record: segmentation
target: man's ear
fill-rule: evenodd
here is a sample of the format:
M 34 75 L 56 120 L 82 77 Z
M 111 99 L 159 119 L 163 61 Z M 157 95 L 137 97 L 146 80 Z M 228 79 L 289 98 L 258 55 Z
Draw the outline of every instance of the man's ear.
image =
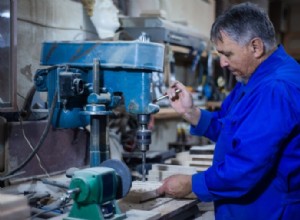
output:
M 259 38 L 253 38 L 250 43 L 250 48 L 253 53 L 253 54 L 255 57 L 256 58 L 260 58 L 264 55 L 265 51 L 264 50 L 264 46 L 263 41 Z

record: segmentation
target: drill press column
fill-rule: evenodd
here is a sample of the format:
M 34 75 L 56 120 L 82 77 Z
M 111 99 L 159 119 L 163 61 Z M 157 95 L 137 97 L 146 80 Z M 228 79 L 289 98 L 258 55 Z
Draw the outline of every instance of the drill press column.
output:
M 108 159 L 109 159 L 109 152 L 108 143 L 107 130 L 108 118 L 107 113 L 109 112 L 104 111 L 104 113 L 100 113 L 96 114 L 96 111 L 91 111 L 94 113 L 89 117 L 91 117 L 90 121 L 91 121 L 90 127 L 91 131 L 90 138 L 90 166 L 93 167 L 99 166 L 100 163 Z M 93 93 L 95 94 L 99 94 L 100 92 L 100 66 L 99 59 L 95 58 L 93 61 Z M 95 103 L 91 103 L 90 106 L 99 107 L 100 105 L 96 101 Z

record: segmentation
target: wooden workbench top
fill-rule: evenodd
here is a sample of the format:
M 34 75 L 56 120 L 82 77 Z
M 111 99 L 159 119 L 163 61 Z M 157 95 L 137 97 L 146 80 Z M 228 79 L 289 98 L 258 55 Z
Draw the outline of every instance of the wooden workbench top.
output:
M 132 209 L 131 214 L 135 212 L 134 210 L 147 211 L 145 212 L 137 212 L 139 214 L 148 216 L 141 216 L 141 219 L 147 220 L 166 219 L 184 215 L 188 217 L 193 216 L 198 214 L 199 212 L 197 205 L 199 202 L 195 196 L 190 196 L 183 199 L 177 199 L 166 197 L 157 196 L 156 189 L 163 184 L 159 181 L 144 181 L 146 182 L 138 181 L 132 182 L 132 187 L 128 195 L 119 201 L 118 203 L 122 212 L 128 212 Z M 181 217 L 177 219 L 186 219 Z M 148 215 L 152 213 L 152 216 Z

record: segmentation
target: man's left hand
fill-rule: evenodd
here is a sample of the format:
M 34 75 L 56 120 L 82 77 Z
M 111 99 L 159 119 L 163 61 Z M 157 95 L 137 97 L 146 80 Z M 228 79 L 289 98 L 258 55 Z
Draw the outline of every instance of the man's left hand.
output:
M 167 178 L 163 181 L 163 185 L 157 189 L 157 193 L 160 195 L 166 195 L 175 198 L 182 198 L 186 196 L 192 192 L 192 179 L 191 175 L 175 174 L 177 175 L 173 175 Z

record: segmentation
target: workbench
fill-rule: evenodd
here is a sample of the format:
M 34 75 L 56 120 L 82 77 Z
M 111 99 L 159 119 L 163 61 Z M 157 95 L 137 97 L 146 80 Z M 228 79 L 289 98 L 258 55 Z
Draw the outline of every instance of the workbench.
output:
M 156 191 L 162 184 L 162 182 L 154 180 L 155 181 L 136 181 L 132 182 L 132 186 L 130 192 L 123 198 L 118 201 L 119 206 L 122 212 L 127 214 L 128 219 L 158 220 L 156 219 L 178 219 L 182 220 L 187 219 L 193 219 L 201 214 L 200 213 L 198 206 L 200 203 L 194 194 L 192 193 L 182 199 L 176 199 L 168 197 L 159 196 Z M 167 167 L 163 167 L 164 172 L 167 172 Z M 159 172 L 158 175 L 162 175 L 162 172 Z M 153 169 L 158 169 L 159 165 Z
M 195 199 L 176 199 L 164 197 L 152 199 L 142 203 L 133 203 L 123 200 L 119 200 L 119 204 L 122 211 L 127 213 L 128 220 L 129 219 L 157 220 L 162 219 L 176 219 L 180 220 L 189 219 L 193 219 L 201 214 L 198 207 L 199 201 Z M 147 212 L 140 212 L 134 210 L 138 210 L 149 211 Z M 131 218 L 135 216 L 137 218 Z
M 146 220 L 154 220 L 171 219 L 176 220 L 195 219 L 202 214 L 213 210 L 212 203 L 204 203 L 198 200 L 193 197 L 189 197 L 182 199 L 176 199 L 165 197 L 143 198 L 146 200 L 141 202 L 135 200 L 131 198 L 127 199 L 130 194 L 118 201 L 119 206 L 122 212 L 126 214 L 126 220 L 135 220 L 139 219 Z M 61 197 L 64 193 L 59 191 L 61 189 L 54 186 L 46 185 L 40 182 L 34 182 L 30 183 L 26 183 L 14 186 L 8 187 L 2 192 L 5 193 L 21 194 L 22 190 L 29 190 L 29 189 L 37 191 L 41 193 L 46 191 L 47 192 L 53 192 L 56 197 Z M 144 188 L 152 189 L 157 188 L 157 185 L 149 181 L 144 182 L 145 186 Z M 51 178 L 52 180 L 61 182 L 67 179 L 63 174 L 62 176 L 54 177 Z M 67 213 L 51 218 L 53 220 L 61 220 L 69 214 Z M 135 185 L 133 181 L 133 186 L 131 191 L 135 190 Z M 40 217 L 35 219 L 41 219 Z M 144 196 L 147 194 L 142 194 Z
M 122 211 L 122 212 L 126 213 L 126 220 L 135 220 L 139 219 L 146 220 L 162 220 L 166 219 L 171 220 L 176 220 L 195 219 L 206 211 L 201 211 L 201 203 L 194 199 L 183 199 L 161 198 L 156 198 L 156 199 L 145 202 L 141 204 L 137 204 L 125 202 L 122 200 L 119 201 L 119 205 Z M 52 220 L 61 220 L 68 215 L 64 214 L 56 217 L 50 219 Z

